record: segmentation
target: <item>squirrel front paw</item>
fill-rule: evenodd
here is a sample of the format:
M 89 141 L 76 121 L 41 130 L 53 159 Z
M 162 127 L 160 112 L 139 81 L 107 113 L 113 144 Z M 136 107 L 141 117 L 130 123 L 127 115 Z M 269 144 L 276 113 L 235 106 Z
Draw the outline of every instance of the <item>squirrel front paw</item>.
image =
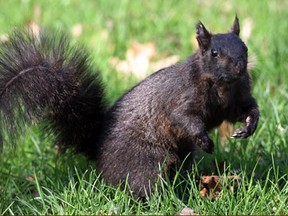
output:
M 235 130 L 234 134 L 231 137 L 236 139 L 241 138 L 246 138 L 252 135 L 256 129 L 258 120 L 259 119 L 253 120 L 249 115 L 246 119 L 246 126 L 240 128 Z
M 251 131 L 249 128 L 249 126 L 246 126 L 236 129 L 234 133 L 231 137 L 237 139 L 242 138 L 246 138 L 250 136 L 251 135 L 253 134 L 249 131 Z

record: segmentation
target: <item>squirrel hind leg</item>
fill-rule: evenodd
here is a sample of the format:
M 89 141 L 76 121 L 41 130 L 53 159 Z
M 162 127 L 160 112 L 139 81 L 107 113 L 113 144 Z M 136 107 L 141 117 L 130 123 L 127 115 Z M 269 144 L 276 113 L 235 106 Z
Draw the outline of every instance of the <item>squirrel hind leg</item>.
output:
M 138 197 L 142 198 L 154 192 L 155 188 L 158 184 L 157 183 L 159 176 L 165 177 L 169 169 L 172 164 L 176 164 L 177 158 L 173 155 L 169 155 L 169 153 L 164 150 L 151 147 L 147 148 L 136 148 L 144 145 L 137 145 L 134 143 L 137 147 L 121 148 L 119 143 L 112 148 L 111 146 L 105 145 L 106 150 L 102 151 L 100 156 L 97 161 L 98 161 L 97 167 L 100 171 L 102 176 L 106 182 L 113 185 L 117 185 L 121 184 L 122 190 L 127 182 L 132 192 L 134 197 Z

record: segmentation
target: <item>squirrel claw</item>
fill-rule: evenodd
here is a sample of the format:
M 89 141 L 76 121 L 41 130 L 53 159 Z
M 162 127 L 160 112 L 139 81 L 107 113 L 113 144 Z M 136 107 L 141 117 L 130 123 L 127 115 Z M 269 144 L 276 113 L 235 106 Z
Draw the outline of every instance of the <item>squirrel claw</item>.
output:
M 249 134 L 249 129 L 246 127 L 242 127 L 238 129 L 237 129 L 231 137 L 232 138 L 237 139 L 242 138 L 246 138 L 250 136 L 251 134 L 250 132 Z

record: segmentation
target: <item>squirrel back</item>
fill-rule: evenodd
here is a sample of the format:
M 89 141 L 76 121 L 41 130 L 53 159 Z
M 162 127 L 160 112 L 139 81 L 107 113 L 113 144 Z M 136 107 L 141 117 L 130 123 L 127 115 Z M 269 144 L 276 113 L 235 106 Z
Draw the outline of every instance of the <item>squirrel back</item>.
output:
M 256 129 L 259 117 L 259 112 L 257 104 L 251 94 L 250 79 L 247 69 L 247 47 L 239 37 L 240 28 L 237 16 L 229 33 L 221 34 L 211 34 L 200 21 L 197 25 L 197 37 L 199 49 L 183 62 L 160 70 L 151 75 L 128 91 L 107 111 L 103 101 L 103 89 L 98 77 L 98 72 L 92 76 L 88 55 L 83 49 L 70 45 L 65 36 L 41 34 L 37 36 L 26 32 L 16 32 L 7 43 L 0 46 L 0 111 L 2 120 L 8 128 L 16 129 L 15 122 L 26 123 L 26 119 L 39 120 L 49 120 L 50 131 L 59 134 L 58 139 L 61 148 L 73 146 L 79 151 L 96 160 L 98 171 L 107 182 L 116 185 L 127 180 L 132 190 L 135 195 L 144 196 L 148 193 L 152 192 L 158 176 L 168 171 L 170 167 L 184 160 L 189 155 L 192 160 L 198 146 L 209 154 L 213 152 L 214 144 L 207 134 L 210 130 L 218 126 L 225 120 L 233 123 L 238 121 L 246 124 L 234 132 L 232 138 L 246 138 L 253 134 Z

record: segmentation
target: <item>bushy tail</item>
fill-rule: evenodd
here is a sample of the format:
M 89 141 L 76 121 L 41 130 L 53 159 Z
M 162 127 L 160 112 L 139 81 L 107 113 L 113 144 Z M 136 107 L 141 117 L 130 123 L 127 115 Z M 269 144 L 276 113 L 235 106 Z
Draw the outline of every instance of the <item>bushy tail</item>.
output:
M 71 45 L 69 37 L 62 33 L 49 33 L 45 31 L 36 34 L 31 31 L 22 29 L 14 31 L 9 37 L 7 42 L 0 44 L 0 108 L 1 148 L 3 145 L 4 135 L 9 137 L 9 142 L 15 141 L 15 137 L 19 134 L 19 130 L 24 124 L 39 122 L 48 119 L 49 131 L 57 134 L 58 145 L 62 148 L 73 146 L 77 151 L 88 154 L 92 152 L 94 147 L 93 140 L 96 133 L 100 132 L 102 119 L 104 114 L 103 97 L 103 89 L 98 77 L 99 75 L 98 71 L 93 71 L 87 52 L 83 48 Z

